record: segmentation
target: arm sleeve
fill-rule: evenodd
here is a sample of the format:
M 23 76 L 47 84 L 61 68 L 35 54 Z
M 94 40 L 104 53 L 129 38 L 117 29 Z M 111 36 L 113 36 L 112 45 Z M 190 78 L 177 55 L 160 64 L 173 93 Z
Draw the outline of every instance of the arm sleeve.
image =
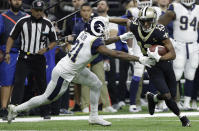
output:
M 97 38 L 92 44 L 91 51 L 92 55 L 94 55 L 98 52 L 96 51 L 99 46 L 104 45 L 104 44 L 101 38 Z
M 57 41 L 57 37 L 56 33 L 55 28 L 50 21 L 51 24 L 49 32 L 49 39 L 50 43 L 53 42 Z

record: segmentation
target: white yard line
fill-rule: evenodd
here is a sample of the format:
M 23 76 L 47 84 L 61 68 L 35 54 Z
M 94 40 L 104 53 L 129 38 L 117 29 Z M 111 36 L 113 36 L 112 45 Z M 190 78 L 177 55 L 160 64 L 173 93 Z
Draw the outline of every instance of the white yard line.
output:
M 176 116 L 172 113 L 156 113 L 152 116 L 148 114 L 132 114 L 116 115 L 99 115 L 101 116 L 105 119 L 134 119 L 144 118 L 153 117 L 174 117 Z M 13 122 L 38 122 L 43 121 L 60 120 L 88 120 L 88 116 L 54 116 L 49 120 L 45 120 L 41 117 L 35 117 L 27 118 L 29 117 L 23 118 L 18 118 L 18 117 L 13 120 Z M 199 116 L 199 112 L 183 112 L 183 115 L 190 116 Z M 8 121 L 4 121 L 0 120 L 0 122 L 6 122 Z

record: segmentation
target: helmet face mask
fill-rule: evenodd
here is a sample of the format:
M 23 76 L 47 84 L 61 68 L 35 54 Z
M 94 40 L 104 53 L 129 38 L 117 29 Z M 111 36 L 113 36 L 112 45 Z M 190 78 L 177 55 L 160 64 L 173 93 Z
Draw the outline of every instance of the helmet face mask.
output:
M 137 0 L 137 7 L 139 8 L 143 8 L 147 6 L 151 7 L 152 5 L 152 0 Z
M 195 2 L 195 0 L 181 0 L 181 3 L 188 7 L 192 6 Z
M 151 7 L 145 7 L 143 8 L 139 11 L 138 20 L 139 25 L 143 31 L 147 33 L 151 31 L 154 27 L 156 23 L 157 14 L 156 13 L 155 9 L 154 9 Z

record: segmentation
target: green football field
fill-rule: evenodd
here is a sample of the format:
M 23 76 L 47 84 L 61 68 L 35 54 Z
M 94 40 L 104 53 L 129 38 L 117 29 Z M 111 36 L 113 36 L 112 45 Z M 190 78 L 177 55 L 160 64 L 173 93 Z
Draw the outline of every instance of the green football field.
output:
M 88 113 L 84 113 L 78 112 L 71 116 L 63 115 L 65 116 L 56 116 L 51 118 L 51 120 L 43 120 L 43 118 L 39 117 L 17 117 L 13 123 L 9 124 L 6 123 L 8 122 L 2 121 L 0 118 L 0 131 L 7 130 L 41 130 L 45 131 L 49 130 L 56 131 L 62 131 L 60 130 L 67 131 L 199 131 L 199 113 L 198 111 L 190 112 L 185 112 L 184 110 L 183 114 L 187 115 L 191 122 L 192 127 L 183 127 L 181 126 L 181 122 L 179 120 L 174 114 L 170 112 L 162 113 L 155 113 L 155 115 L 154 116 L 150 116 L 146 107 L 144 107 L 142 112 L 129 114 L 128 110 L 128 106 L 120 110 L 116 113 L 107 113 L 99 112 L 100 116 L 103 115 L 103 118 L 107 120 L 112 122 L 112 126 L 106 127 L 105 127 L 98 125 L 89 125 L 87 120 L 89 115 Z
M 15 122 L 11 124 L 4 123 L 0 123 L 0 130 L 52 130 L 56 131 L 60 130 L 71 131 L 118 131 L 199 131 L 199 117 L 190 117 L 192 127 L 182 127 L 180 122 L 179 121 L 176 117 L 160 117 L 158 118 L 152 118 L 132 119 L 110 119 L 108 120 L 112 122 L 112 126 L 106 127 L 101 126 L 97 125 L 89 125 L 87 121 L 88 120 L 77 120 L 53 121 L 33 122 Z

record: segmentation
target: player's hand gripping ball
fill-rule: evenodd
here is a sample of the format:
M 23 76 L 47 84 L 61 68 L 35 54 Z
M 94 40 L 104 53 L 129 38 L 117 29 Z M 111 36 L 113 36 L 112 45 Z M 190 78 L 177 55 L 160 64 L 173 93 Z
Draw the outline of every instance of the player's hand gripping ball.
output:
M 153 45 L 148 49 L 152 52 L 154 52 L 157 47 L 158 49 L 158 54 L 161 56 L 165 55 L 167 53 L 167 49 L 163 46 L 159 45 Z

